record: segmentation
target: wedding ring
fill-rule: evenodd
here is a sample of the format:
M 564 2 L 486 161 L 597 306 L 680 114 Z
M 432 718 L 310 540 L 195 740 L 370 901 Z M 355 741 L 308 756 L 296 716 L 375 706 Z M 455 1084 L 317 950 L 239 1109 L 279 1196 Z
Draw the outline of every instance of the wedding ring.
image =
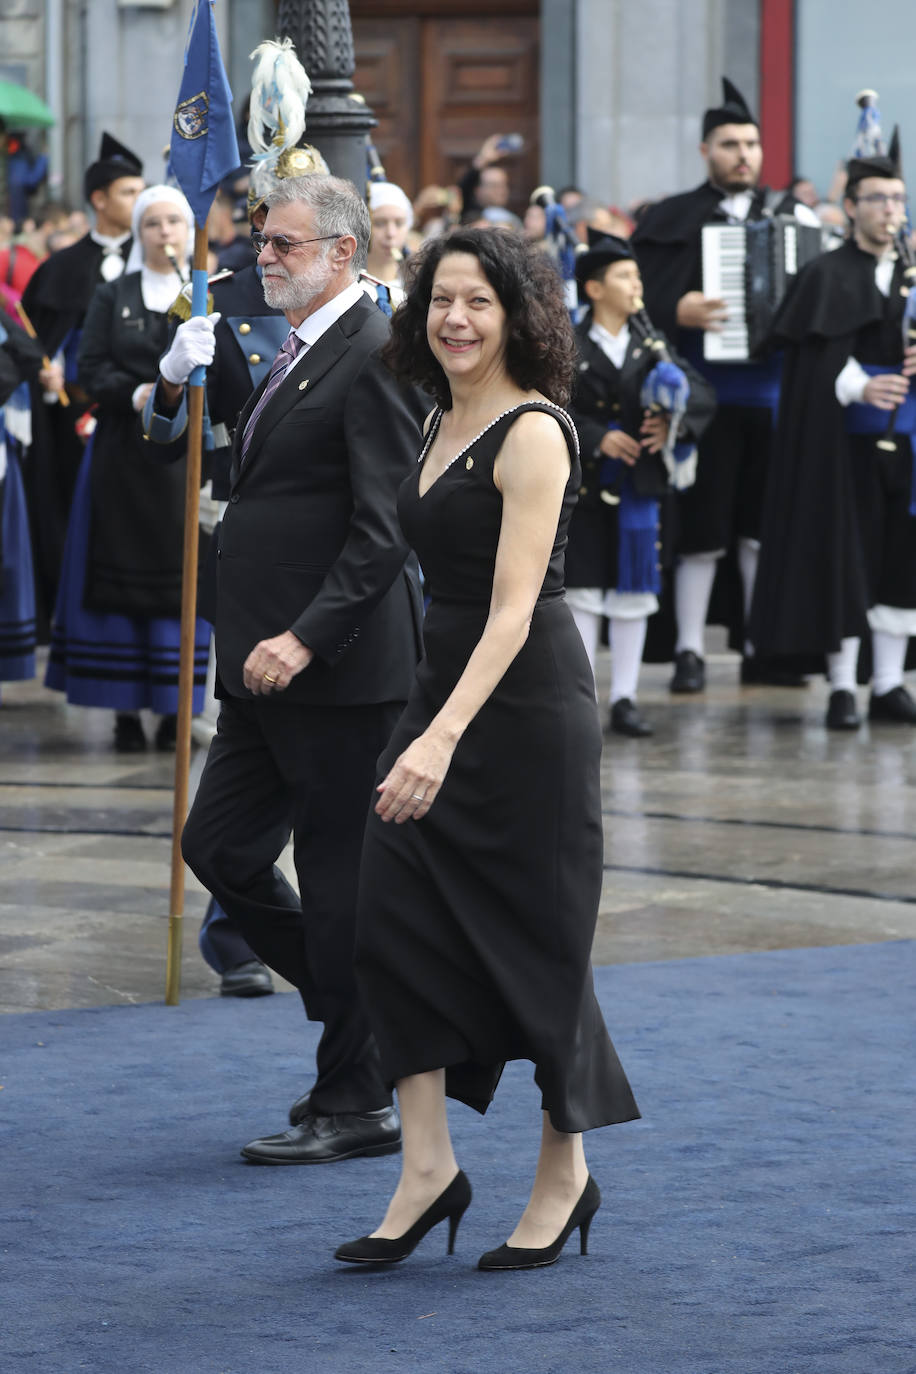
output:
M 418 794 L 411 794 L 412 799 L 424 800 L 425 799 L 424 795 Z
M 262 674 L 262 679 L 273 684 L 277 682 L 278 678 L 267 673 Z

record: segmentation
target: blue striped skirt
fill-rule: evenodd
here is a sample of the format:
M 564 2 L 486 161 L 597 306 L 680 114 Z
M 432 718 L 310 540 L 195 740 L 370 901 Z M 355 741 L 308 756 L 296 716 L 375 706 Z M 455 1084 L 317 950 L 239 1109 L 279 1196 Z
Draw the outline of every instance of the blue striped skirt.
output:
M 92 445 L 90 441 L 82 462 L 75 490 L 51 635 L 51 649 L 45 681 L 47 687 L 65 693 L 70 704 L 105 707 L 121 712 L 148 708 L 159 715 L 177 713 L 180 633 L 180 621 L 173 617 L 150 617 L 88 611 L 83 602 L 89 551 Z M 210 625 L 198 618 L 195 629 L 193 713 L 198 714 L 204 706 Z

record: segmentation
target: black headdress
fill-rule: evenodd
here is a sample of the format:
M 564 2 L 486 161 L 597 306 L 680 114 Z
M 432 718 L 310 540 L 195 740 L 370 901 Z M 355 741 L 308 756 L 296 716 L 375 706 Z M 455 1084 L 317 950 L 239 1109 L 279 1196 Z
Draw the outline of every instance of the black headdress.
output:
M 107 132 L 103 132 L 100 147 L 99 158 L 87 168 L 84 178 L 84 194 L 87 202 L 93 191 L 103 189 L 119 178 L 124 177 L 138 177 L 143 175 L 143 165 L 134 153 Z
M 704 141 L 715 128 L 727 124 L 750 124 L 757 125 L 757 120 L 748 107 L 741 93 L 727 77 L 722 77 L 723 102 L 720 107 L 707 109 L 703 115 L 702 136 Z
M 585 283 L 596 276 L 601 270 L 618 261 L 636 260 L 627 240 L 616 236 L 607 234 L 588 227 L 588 248 L 578 252 L 575 259 L 575 274 L 580 302 L 586 303 Z

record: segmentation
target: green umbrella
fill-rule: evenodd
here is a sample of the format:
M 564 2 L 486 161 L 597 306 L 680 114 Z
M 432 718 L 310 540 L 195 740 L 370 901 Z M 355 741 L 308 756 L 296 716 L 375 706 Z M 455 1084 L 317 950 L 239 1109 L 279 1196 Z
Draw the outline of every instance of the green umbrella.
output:
M 55 124 L 55 116 L 45 102 L 26 87 L 16 83 L 0 80 L 0 117 L 5 123 L 8 129 L 17 130 L 29 127 L 49 127 Z

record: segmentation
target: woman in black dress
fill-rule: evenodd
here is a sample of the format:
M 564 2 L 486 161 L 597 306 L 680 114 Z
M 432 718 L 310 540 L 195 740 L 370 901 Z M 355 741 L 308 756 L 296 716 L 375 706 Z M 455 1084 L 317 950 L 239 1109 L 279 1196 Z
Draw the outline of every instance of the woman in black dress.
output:
M 586 1167 L 581 1131 L 635 1118 L 639 1113 L 595 1001 L 589 960 L 602 882 L 601 739 L 592 673 L 563 594 L 563 550 L 580 479 L 575 430 L 559 404 L 568 398 L 576 351 L 559 280 L 550 261 L 515 236 L 492 230 L 462 230 L 425 248 L 412 267 L 408 301 L 395 315 L 388 361 L 398 375 L 424 386 L 436 399 L 416 473 L 401 488 L 399 508 L 403 530 L 420 555 L 430 599 L 424 630 L 424 653 L 407 707 L 380 762 L 379 799 L 369 814 L 362 870 L 356 966 L 386 1075 L 397 1087 L 403 1130 L 403 1174 L 378 1230 L 337 1250 L 337 1259 L 377 1263 L 402 1260 L 433 1225 L 449 1219 L 449 1250 L 471 1190 L 453 1155 L 445 1107 L 447 1094 L 485 1112 L 507 1059 L 531 1058 L 544 1109 L 541 1152 L 531 1197 L 509 1242 L 479 1260 L 484 1269 L 529 1268 L 554 1262 L 572 1230 L 580 1227 L 582 1250 L 601 1196 Z

